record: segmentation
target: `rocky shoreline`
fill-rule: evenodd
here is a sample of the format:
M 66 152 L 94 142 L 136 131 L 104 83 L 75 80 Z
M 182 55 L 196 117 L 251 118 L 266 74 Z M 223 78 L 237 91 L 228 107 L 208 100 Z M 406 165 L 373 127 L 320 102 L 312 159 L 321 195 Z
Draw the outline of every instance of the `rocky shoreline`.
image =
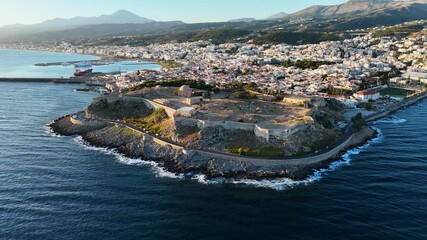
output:
M 127 157 L 132 158 L 148 159 L 156 162 L 167 171 L 177 174 L 183 174 L 187 176 L 192 176 L 197 174 L 201 174 L 205 175 L 207 179 L 219 178 L 234 179 L 263 179 L 288 178 L 295 180 L 302 180 L 313 174 L 317 170 L 325 168 L 331 163 L 339 159 L 347 150 L 364 145 L 371 139 L 377 136 L 377 132 L 370 127 L 366 127 L 356 134 L 354 134 L 351 141 L 347 147 L 331 158 L 322 162 L 317 164 L 296 166 L 283 168 L 276 168 L 272 169 L 256 166 L 248 162 L 240 161 L 236 161 L 205 156 L 197 151 L 177 149 L 167 145 L 162 145 L 156 142 L 151 136 L 133 131 L 126 127 L 109 123 L 89 122 L 85 122 L 81 124 L 75 124 L 72 120 L 71 116 L 64 116 L 54 121 L 50 126 L 55 133 L 66 136 L 79 135 L 89 144 L 93 146 L 113 149 Z

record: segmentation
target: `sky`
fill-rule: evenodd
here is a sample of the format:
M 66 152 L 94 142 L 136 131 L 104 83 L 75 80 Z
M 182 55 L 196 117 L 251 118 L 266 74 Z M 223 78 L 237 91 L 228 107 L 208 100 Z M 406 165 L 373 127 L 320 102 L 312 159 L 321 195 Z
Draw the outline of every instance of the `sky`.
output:
M 312 5 L 325 5 L 340 4 L 345 2 L 345 0 L 0 0 L 0 26 L 14 24 L 30 24 L 43 22 L 45 20 L 56 18 L 72 18 L 78 16 L 98 16 L 102 14 L 111 14 L 118 10 L 125 9 L 143 17 L 146 17 L 158 21 L 164 21 L 181 20 L 188 23 L 204 22 L 227 21 L 231 19 L 249 17 L 258 19 L 262 19 L 279 12 L 284 12 L 291 13 Z

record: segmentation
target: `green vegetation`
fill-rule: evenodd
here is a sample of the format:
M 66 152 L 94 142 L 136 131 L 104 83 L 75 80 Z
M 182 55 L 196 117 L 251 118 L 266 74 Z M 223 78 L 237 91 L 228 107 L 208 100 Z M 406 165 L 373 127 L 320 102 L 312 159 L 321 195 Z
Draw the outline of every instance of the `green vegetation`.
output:
M 205 40 L 212 40 L 213 43 L 217 44 L 227 42 L 231 42 L 236 41 L 236 39 L 245 37 L 246 36 L 251 33 L 251 31 L 239 29 L 215 29 L 211 30 L 206 30 L 198 32 L 193 36 L 192 41 Z
M 172 69 L 177 68 L 183 67 L 182 66 L 182 64 L 173 60 L 163 60 L 161 61 L 156 61 L 155 63 L 163 67 L 164 68 Z
M 388 88 L 381 90 L 380 93 L 383 97 L 384 96 L 388 95 L 394 97 L 399 97 L 403 98 L 410 94 L 414 93 L 414 91 L 405 89 L 395 88 Z
M 167 120 L 168 120 L 168 116 L 163 108 L 159 108 L 159 109 L 154 110 L 150 115 L 144 118 L 126 118 L 124 119 L 126 122 L 146 130 L 147 131 L 151 133 L 159 134 L 163 131 L 163 127 L 162 123 Z
M 316 121 L 322 125 L 324 127 L 328 129 L 330 129 L 334 128 L 334 127 L 333 123 L 332 123 L 327 115 L 324 115 L 319 114 L 315 115 L 315 117 Z
M 164 87 L 180 87 L 183 85 L 187 85 L 191 88 L 202 90 L 218 92 L 218 88 L 212 85 L 208 84 L 201 80 L 197 81 L 198 80 L 175 79 L 172 79 L 174 80 L 164 81 L 146 81 L 136 86 L 131 89 L 132 91 L 139 90 L 145 88 L 149 88 L 154 87 L 158 85 Z
M 250 92 L 252 91 L 257 92 L 259 91 L 259 89 L 256 83 L 250 82 L 252 83 L 232 82 L 224 86 L 225 89 L 229 91 L 234 91 L 233 94 L 234 97 L 243 99 L 247 99 L 256 98 L 256 94 Z
M 88 108 L 89 112 L 90 112 L 98 117 L 102 118 L 111 119 L 121 119 L 125 117 L 137 117 L 146 116 L 150 111 L 143 102 L 137 101 L 125 101 L 121 99 L 113 100 L 108 101 L 106 98 L 102 98 L 97 101 L 93 102 Z
M 365 120 L 363 119 L 362 114 L 363 113 L 359 113 L 351 119 L 353 124 L 352 129 L 353 132 L 357 132 L 363 129 L 367 124 Z
M 414 25 L 406 25 L 400 26 L 390 27 L 386 29 L 377 30 L 373 32 L 374 36 L 374 37 L 378 38 L 379 37 L 383 37 L 394 36 L 399 35 L 405 37 L 410 35 L 411 33 L 416 32 L 423 30 L 424 26 L 421 24 L 416 24 Z
M 325 65 L 331 65 L 336 64 L 335 62 L 323 61 L 304 60 L 300 60 L 294 61 L 288 60 L 287 62 L 283 62 L 273 63 L 274 65 L 278 65 L 286 67 L 295 67 L 303 69 L 310 69 L 314 70 L 319 68 L 320 66 Z
M 138 133 L 133 130 L 128 128 L 125 128 L 124 131 L 127 135 L 136 136 L 137 134 Z
M 364 108 L 369 111 L 373 110 L 373 106 L 372 102 L 360 102 L 362 103 L 358 103 L 357 106 L 359 108 Z
M 296 44 L 318 43 L 324 41 L 334 41 L 340 39 L 339 34 L 333 33 L 322 33 L 300 32 L 293 32 L 279 31 L 277 32 L 271 32 L 264 35 L 255 39 L 254 38 L 254 43 L 259 45 L 266 44 L 279 44 L 283 43 L 295 45 Z
M 239 154 L 237 155 L 256 157 L 274 158 L 283 157 L 284 153 L 282 149 L 273 147 L 268 147 L 256 149 L 255 149 L 236 147 L 233 146 L 228 148 L 228 152 L 234 154 Z
M 258 91 L 258 87 L 256 83 L 250 82 L 252 83 L 235 82 L 231 82 L 224 86 L 224 87 L 226 90 L 243 91 L 249 91 L 247 90 L 254 91 Z
M 360 86 L 360 90 L 368 89 L 374 87 L 381 85 L 388 84 L 390 78 L 398 75 L 400 71 L 396 70 L 392 70 L 394 71 L 380 72 L 373 72 L 372 75 L 373 78 L 377 78 L 377 80 L 374 79 L 374 81 L 371 79 L 364 80 Z
M 253 32 L 249 30 L 230 28 L 226 28 L 210 29 L 207 27 L 203 29 L 194 29 L 196 30 L 188 29 L 189 30 L 183 29 L 179 31 L 173 31 L 161 32 L 154 34 L 147 34 L 136 36 L 130 36 L 122 38 L 110 38 L 105 40 L 106 44 L 122 46 L 126 45 L 133 46 L 144 46 L 157 43 L 161 44 L 170 43 L 171 41 L 180 42 L 192 42 L 202 40 L 211 40 L 214 44 L 219 44 L 227 42 L 236 42 L 240 39 L 244 39 L 244 38 Z
M 324 90 L 324 92 L 325 92 L 332 95 L 348 96 L 352 95 L 353 92 L 351 90 L 347 89 L 340 88 L 336 88 L 332 86 L 328 87 L 330 88 Z
M 249 93 L 246 91 L 237 91 L 233 93 L 233 96 L 237 98 L 244 99 L 252 99 L 256 98 L 256 95 L 251 93 Z
M 378 77 L 378 83 L 379 85 L 383 85 L 388 83 L 390 78 L 396 76 L 396 72 L 392 71 L 388 71 L 390 72 L 376 72 L 372 73 L 372 77 Z

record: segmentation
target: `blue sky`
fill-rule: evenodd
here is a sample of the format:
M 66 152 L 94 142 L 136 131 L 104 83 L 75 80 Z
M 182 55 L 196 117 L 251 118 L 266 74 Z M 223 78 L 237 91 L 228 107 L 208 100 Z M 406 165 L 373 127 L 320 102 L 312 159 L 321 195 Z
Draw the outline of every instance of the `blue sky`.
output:
M 312 5 L 324 5 L 339 4 L 345 2 L 345 0 L 0 0 L 0 26 L 3 25 L 21 23 L 26 24 L 42 22 L 42 21 L 58 17 L 65 18 L 71 18 L 77 16 L 98 16 L 102 14 L 110 14 L 121 9 L 125 9 L 133 12 L 141 16 L 160 21 L 181 20 L 188 23 L 199 22 L 225 21 L 235 18 L 252 17 L 261 19 L 282 11 L 291 13 Z

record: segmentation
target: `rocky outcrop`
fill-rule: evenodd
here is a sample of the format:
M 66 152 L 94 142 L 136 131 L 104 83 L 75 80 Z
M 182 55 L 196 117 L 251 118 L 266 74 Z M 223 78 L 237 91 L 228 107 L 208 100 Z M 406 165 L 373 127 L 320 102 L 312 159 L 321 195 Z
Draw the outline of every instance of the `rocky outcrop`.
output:
M 219 177 L 242 179 L 240 178 L 263 179 L 269 179 L 279 177 L 288 177 L 294 179 L 303 179 L 312 174 L 315 170 L 326 166 L 331 160 L 323 162 L 320 164 L 308 166 L 304 165 L 272 169 L 254 165 L 249 161 L 230 160 L 231 158 L 214 157 L 202 154 L 198 151 L 177 148 L 167 144 L 161 144 L 149 135 L 137 132 L 126 127 L 107 123 L 98 123 L 88 122 L 82 125 L 73 123 L 70 119 L 70 115 L 56 120 L 51 126 L 56 133 L 64 135 L 81 135 L 85 141 L 92 145 L 99 147 L 113 148 L 128 157 L 146 159 L 152 160 L 157 162 L 167 170 L 174 173 L 193 174 L 205 174 L 209 179 Z M 375 135 L 375 131 L 367 127 L 354 136 L 348 147 L 353 147 L 363 144 Z M 337 154 L 336 158 L 341 157 Z
M 103 128 L 109 125 L 108 123 L 104 123 L 96 122 L 81 124 L 74 124 L 72 121 L 71 116 L 65 116 L 56 120 L 51 124 L 49 125 L 55 133 L 58 133 L 65 136 L 78 135 L 82 135 L 87 133 L 98 129 Z

